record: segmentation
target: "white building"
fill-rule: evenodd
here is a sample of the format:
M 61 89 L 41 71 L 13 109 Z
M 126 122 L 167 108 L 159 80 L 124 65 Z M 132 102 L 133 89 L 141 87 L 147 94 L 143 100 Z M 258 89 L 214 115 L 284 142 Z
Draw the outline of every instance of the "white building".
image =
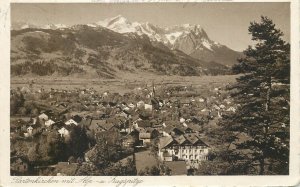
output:
M 45 121 L 45 126 L 48 127 L 49 127 L 56 122 L 52 121 L 54 120 L 48 119 L 50 120 Z
M 64 127 L 62 127 L 62 128 L 58 130 L 58 133 L 62 136 L 60 137 L 65 137 L 65 138 L 69 137 L 70 133 L 69 130 Z
M 38 116 L 39 120 L 42 120 L 47 121 L 49 118 L 47 114 L 43 113 Z
M 71 119 L 70 119 L 64 123 L 67 125 L 72 125 L 73 124 L 77 126 L 78 124 L 75 120 Z
M 192 162 L 197 162 L 208 159 L 209 147 L 209 146 L 202 141 L 201 141 L 197 135 L 193 134 L 186 134 L 174 138 L 170 136 L 168 136 L 160 138 L 159 145 L 159 150 L 158 154 L 161 160 L 166 161 L 182 160 Z

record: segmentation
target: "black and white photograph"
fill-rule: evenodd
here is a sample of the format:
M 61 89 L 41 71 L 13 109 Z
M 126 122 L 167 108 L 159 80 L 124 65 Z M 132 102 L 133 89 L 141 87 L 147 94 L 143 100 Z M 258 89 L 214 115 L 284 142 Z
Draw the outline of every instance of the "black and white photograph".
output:
M 9 124 L 10 176 L 226 176 L 290 176 L 291 134 L 290 107 L 291 63 L 299 63 L 291 61 L 291 2 L 245 2 L 225 3 L 219 2 L 209 3 L 205 2 L 99 3 L 10 3 L 10 89 Z

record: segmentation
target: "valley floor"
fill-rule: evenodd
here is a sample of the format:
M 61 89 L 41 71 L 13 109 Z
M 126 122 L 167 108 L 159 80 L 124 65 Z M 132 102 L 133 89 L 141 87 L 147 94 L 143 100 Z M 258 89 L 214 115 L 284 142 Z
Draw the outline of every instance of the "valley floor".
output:
M 78 89 L 89 88 L 93 87 L 96 91 L 101 92 L 105 91 L 116 92 L 121 94 L 130 91 L 134 88 L 138 86 L 148 86 L 153 84 L 158 85 L 188 86 L 203 87 L 208 85 L 217 87 L 226 85 L 234 82 L 239 75 L 230 75 L 208 76 L 169 76 L 157 75 L 141 73 L 142 74 L 119 74 L 119 78 L 113 79 L 88 78 L 80 77 L 49 77 L 45 76 L 39 77 L 11 77 L 11 88 L 13 89 L 19 87 L 29 86 L 30 82 L 37 86 L 37 88 L 43 87 L 45 90 L 54 89 Z

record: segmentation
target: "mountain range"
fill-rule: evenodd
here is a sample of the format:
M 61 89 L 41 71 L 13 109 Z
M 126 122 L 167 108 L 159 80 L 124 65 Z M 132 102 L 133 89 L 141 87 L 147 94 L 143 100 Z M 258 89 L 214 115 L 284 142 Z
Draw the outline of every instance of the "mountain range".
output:
M 156 74 L 179 75 L 185 76 L 189 75 L 220 74 L 228 73 L 230 68 L 242 54 L 231 49 L 226 46 L 212 40 L 200 25 L 195 25 L 187 24 L 170 27 L 161 27 L 148 23 L 131 22 L 122 16 L 118 16 L 93 23 L 82 25 L 67 26 L 62 24 L 50 24 L 42 26 L 37 26 L 33 24 L 23 23 L 12 23 L 11 40 L 11 55 L 12 75 L 25 75 L 29 74 L 46 75 L 85 75 L 113 78 L 124 72 L 134 73 L 135 72 L 148 72 Z M 45 69 L 45 72 L 39 72 L 38 69 Z

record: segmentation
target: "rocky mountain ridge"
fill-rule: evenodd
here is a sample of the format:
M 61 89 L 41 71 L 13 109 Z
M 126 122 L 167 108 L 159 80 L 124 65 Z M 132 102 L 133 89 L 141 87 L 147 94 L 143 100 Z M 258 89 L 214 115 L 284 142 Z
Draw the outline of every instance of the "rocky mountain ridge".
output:
M 77 25 L 72 27 L 64 29 L 40 29 L 30 28 L 19 30 L 13 30 L 11 33 L 11 72 L 12 76 L 36 75 L 41 76 L 48 75 L 66 76 L 73 75 L 87 77 L 95 77 L 114 78 L 124 73 L 139 73 L 144 72 L 159 75 L 170 75 L 191 76 L 224 74 L 229 70 L 223 65 L 213 62 L 208 62 L 196 59 L 176 49 L 172 50 L 166 47 L 155 45 L 151 41 L 148 36 L 131 33 L 121 34 L 100 26 L 95 28 L 85 25 Z
M 229 67 L 236 63 L 236 60 L 242 56 L 242 53 L 233 50 L 224 45 L 210 39 L 208 35 L 202 27 L 198 24 L 189 24 L 177 25 L 169 27 L 162 27 L 152 24 L 148 22 L 144 23 L 134 22 L 129 21 L 128 19 L 120 15 L 112 18 L 109 18 L 93 23 L 86 24 L 87 26 L 95 28 L 103 27 L 111 30 L 118 33 L 122 34 L 135 33 L 139 35 L 147 35 L 152 43 L 157 46 L 163 47 L 167 47 L 171 49 L 177 49 L 182 51 L 188 55 L 201 60 L 209 62 L 215 62 Z M 62 30 L 75 27 L 78 25 L 71 26 L 67 26 L 63 24 L 50 24 L 39 26 L 33 24 L 23 23 L 12 23 L 12 29 L 16 30 L 28 28 L 32 28 L 55 29 Z

